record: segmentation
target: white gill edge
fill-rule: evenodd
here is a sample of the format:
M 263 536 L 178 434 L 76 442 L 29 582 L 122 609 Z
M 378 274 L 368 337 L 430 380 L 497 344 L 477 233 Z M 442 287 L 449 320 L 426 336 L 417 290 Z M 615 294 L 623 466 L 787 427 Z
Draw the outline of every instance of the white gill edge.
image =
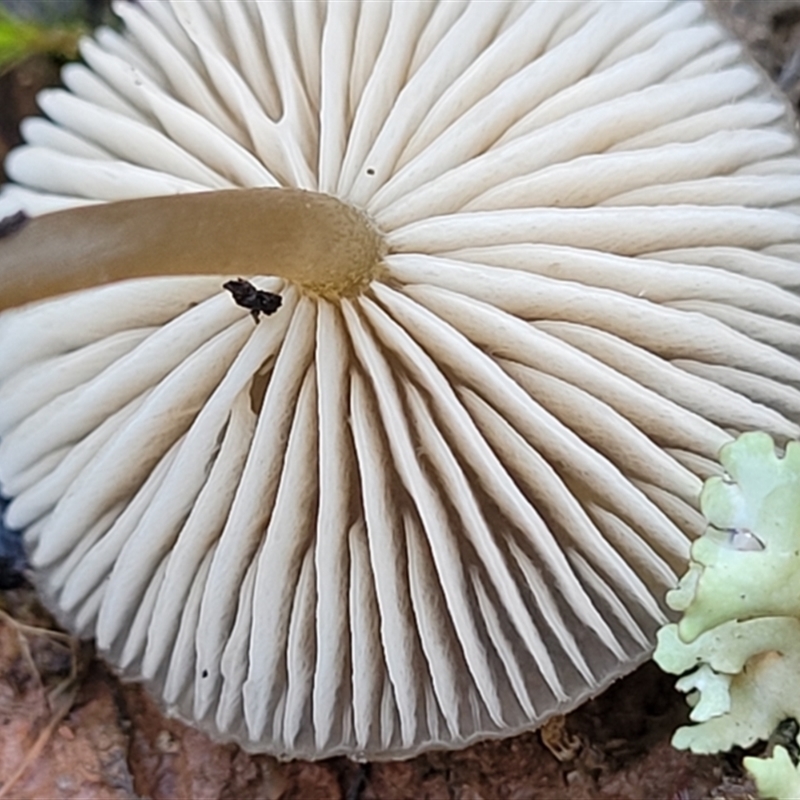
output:
M 108 416 L 145 390 L 159 383 L 216 336 L 242 320 L 241 309 L 231 302 L 226 293 L 218 292 L 215 296 L 164 325 L 128 354 L 120 358 L 91 380 L 57 397 L 24 419 L 13 429 L 5 434 L 0 446 L 0 461 L 4 471 L 14 471 L 29 464 L 54 448 L 76 440 L 87 434 Z M 243 326 L 238 329 L 242 334 L 247 330 Z
M 349 348 L 340 312 L 333 304 L 319 300 L 315 354 L 317 387 L 319 442 L 318 465 L 319 494 L 316 527 L 318 533 L 314 547 L 317 583 L 316 620 L 316 660 L 312 702 L 315 744 L 322 751 L 333 735 L 343 698 L 348 655 L 347 594 L 341 590 L 348 580 L 349 531 L 353 521 L 352 498 L 359 495 L 359 485 L 352 457 L 353 453 L 349 430 Z
M 382 229 L 391 231 L 414 221 L 459 210 L 469 201 L 487 190 L 521 174 L 529 174 L 553 164 L 604 151 L 620 140 L 692 112 L 727 103 L 753 89 L 758 84 L 758 77 L 750 68 L 736 67 L 714 75 L 646 87 L 630 94 L 614 98 L 587 109 L 581 109 L 564 118 L 505 143 L 486 149 L 494 140 L 485 140 L 492 113 L 490 109 L 482 109 L 489 121 L 478 116 L 472 123 L 485 139 L 475 143 L 471 141 L 478 133 L 466 134 L 461 125 L 455 126 L 452 141 L 439 141 L 430 146 L 420 157 L 396 173 L 372 199 L 367 209 Z M 443 158 L 444 154 L 457 150 L 462 139 L 469 143 L 470 156 L 463 159 Z M 477 113 L 473 108 L 465 117 Z
M 264 737 L 274 709 L 277 691 L 283 694 L 288 715 L 292 712 L 291 702 L 301 702 L 296 695 L 286 695 L 286 686 L 293 681 L 288 669 L 296 655 L 289 650 L 293 616 L 298 612 L 295 595 L 304 561 L 313 569 L 313 546 L 316 535 L 316 501 L 318 489 L 317 463 L 316 380 L 313 368 L 306 372 L 297 402 L 274 506 L 256 558 L 257 566 L 254 589 L 248 675 L 242 690 L 248 734 L 256 741 Z M 291 716 L 282 722 L 276 719 L 280 739 L 291 735 Z M 207 664 L 198 651 L 198 670 L 207 669 L 211 673 L 218 670 L 217 663 Z M 204 694 L 197 694 L 194 710 L 199 717 L 202 713 Z M 200 683 L 199 673 L 195 678 L 201 689 L 210 682 Z M 313 620 L 309 624 L 313 633 Z
M 360 316 L 349 303 L 344 303 L 343 309 L 349 333 L 359 361 L 371 379 L 371 387 L 375 394 L 389 441 L 390 450 L 400 478 L 413 501 L 425 531 L 450 615 L 457 633 L 470 673 L 491 718 L 498 725 L 502 725 L 503 719 L 501 705 L 484 647 L 469 608 L 466 577 L 458 565 L 460 561 L 456 536 L 440 497 L 421 468 L 417 458 L 413 441 L 388 365 L 366 328 Z M 354 388 L 362 383 L 354 380 Z
M 352 429 L 361 480 L 361 490 L 371 567 L 374 577 L 381 623 L 380 636 L 382 651 L 398 710 L 403 744 L 408 747 L 414 740 L 419 687 L 416 659 L 417 639 L 406 578 L 404 574 L 405 560 L 403 541 L 401 506 L 395 499 L 396 483 L 386 466 L 390 461 L 390 455 L 386 450 L 382 429 L 386 423 L 376 416 L 374 406 L 364 406 L 364 415 L 352 416 Z
M 758 403 L 769 402 L 769 394 L 759 396 L 714 379 L 711 374 L 717 367 L 724 371 L 731 369 L 722 365 L 704 364 L 710 371 L 708 377 L 686 367 L 687 363 L 701 364 L 690 359 L 665 359 L 618 336 L 587 326 L 571 322 L 543 320 L 535 323 L 536 328 L 582 351 L 586 356 L 605 364 L 643 387 L 659 393 L 664 399 L 682 407 L 720 427 L 744 429 L 758 427 L 795 437 L 800 431 L 789 419 L 793 414 L 800 414 L 800 390 L 742 369 L 741 373 L 764 387 L 775 387 L 774 400 L 780 398 L 793 411 L 782 418 L 780 411 Z M 708 455 L 715 460 L 716 453 Z
M 675 184 L 698 181 L 697 186 L 717 175 L 725 175 L 754 162 L 794 151 L 797 143 L 789 133 L 775 130 L 738 130 L 718 132 L 693 142 L 679 142 L 642 150 L 595 153 L 584 155 L 515 177 L 480 194 L 460 209 L 465 212 L 538 207 L 585 207 L 604 203 L 618 205 L 654 205 Z M 737 193 L 730 193 L 727 204 L 734 198 L 739 200 Z M 683 202 L 703 205 L 701 201 L 684 200 Z M 791 181 L 788 173 L 783 180 Z
M 220 449 L 210 468 L 208 476 L 174 544 L 164 583 L 157 602 L 159 613 L 152 620 L 149 628 L 147 646 L 142 665 L 143 678 L 153 679 L 169 654 L 177 634 L 181 612 L 196 574 L 221 534 L 233 500 L 250 446 L 257 419 L 250 408 L 250 400 L 246 392 L 242 392 L 233 401 Z
M 371 199 L 367 208 L 384 227 L 396 211 L 395 206 L 408 204 L 410 219 L 423 207 L 440 207 L 444 210 L 452 210 L 437 188 L 440 183 L 447 185 L 451 175 L 464 175 L 471 186 L 485 188 L 504 177 L 504 162 L 498 162 L 495 153 L 505 154 L 509 145 L 487 151 L 507 129 L 530 109 L 591 71 L 602 51 L 615 36 L 623 37 L 650 15 L 655 4 L 637 4 L 633 13 L 621 15 L 607 5 L 594 15 L 577 34 L 529 63 L 475 103 L 413 159 L 400 168 Z M 536 164 L 538 154 L 527 152 L 516 156 L 518 164 L 512 174 L 530 170 L 529 163 Z M 606 103 L 595 109 L 580 109 L 587 117 L 586 124 L 599 123 Z M 510 144 L 514 151 L 533 137 L 523 136 Z M 462 193 L 457 189 L 449 195 L 449 202 L 461 199 Z M 656 104 L 653 114 L 667 113 Z M 481 170 L 488 158 L 493 167 Z M 625 106 L 627 96 L 615 102 Z M 573 139 L 564 132 L 561 137 L 567 141 Z M 615 120 L 619 131 L 620 118 L 618 113 Z
M 539 553 L 554 574 L 560 589 L 586 623 L 601 634 L 612 652 L 617 652 L 618 645 L 575 579 L 551 533 L 523 496 L 456 397 L 453 387 L 430 358 L 406 331 L 412 330 L 429 346 L 429 338 L 441 337 L 454 354 L 473 362 L 481 357 L 476 350 L 423 312 L 416 304 L 390 290 L 376 287 L 375 291 L 393 312 L 406 310 L 405 329 L 401 328 L 369 301 L 363 300 L 361 304 L 384 344 L 401 358 L 404 365 L 431 397 L 438 416 L 465 463 L 478 472 L 480 482 L 510 521 L 540 544 Z M 429 416 L 417 420 L 426 427 L 419 432 L 426 442 L 452 503 L 456 507 L 471 543 L 479 553 L 513 623 L 530 648 L 535 652 L 538 635 L 530 624 L 530 620 L 492 535 L 487 528 L 459 465 L 442 434 Z
M 0 436 L 16 425 L 26 416 L 36 411 L 59 395 L 87 382 L 114 362 L 127 354 L 156 330 L 151 326 L 120 331 L 92 342 L 81 348 L 52 356 L 41 361 L 34 361 L 0 384 Z
M 634 490 L 620 472 L 603 457 L 590 448 L 537 403 L 508 376 L 496 362 L 473 344 L 458 330 L 411 298 L 383 286 L 374 285 L 372 290 L 406 331 L 414 329 L 416 337 L 424 342 L 428 355 L 423 355 L 417 344 L 417 358 L 429 363 L 432 357 L 457 380 L 478 391 L 512 422 L 520 433 L 530 441 L 535 441 L 546 457 L 584 483 L 594 477 L 595 485 L 603 485 L 623 512 L 658 531 L 657 535 L 677 546 L 680 553 L 685 549 L 684 537 L 639 492 Z M 483 476 L 484 483 L 491 487 L 497 478 L 490 469 Z M 523 530 L 527 529 L 529 514 L 528 510 L 518 522 Z M 412 374 L 418 373 L 418 368 L 409 360 L 405 365 Z M 453 392 L 448 384 L 432 396 L 434 400 L 442 391 Z M 487 462 L 470 457 L 469 463 L 479 465 Z M 563 554 L 557 549 L 556 558 L 563 558 Z M 541 537 L 541 532 L 533 535 L 534 541 Z M 471 443 L 464 439 L 464 447 Z M 610 481 L 611 474 L 618 477 Z M 434 291 L 432 286 L 424 289 Z
M 294 310 L 285 339 L 275 362 L 259 416 L 249 453 L 229 515 L 218 543 L 200 613 L 200 628 L 205 634 L 197 643 L 198 670 L 198 685 L 195 696 L 195 715 L 202 719 L 210 708 L 218 690 L 220 660 L 236 613 L 236 594 L 249 564 L 259 549 L 274 505 L 295 410 L 295 403 L 313 353 L 315 304 L 306 299 L 301 299 Z M 208 676 L 200 679 L 205 669 Z
M 45 456 L 34 465 L 3 482 L 3 488 L 13 499 L 6 510 L 5 523 L 13 529 L 24 529 L 44 514 L 51 511 L 77 478 L 87 467 L 109 440 L 123 427 L 149 395 L 149 391 L 145 391 L 117 411 L 111 414 L 90 433 L 76 443 L 71 442 Z M 39 474 L 39 465 L 53 464 L 45 474 Z M 56 454 L 61 454 L 56 461 L 52 457 Z

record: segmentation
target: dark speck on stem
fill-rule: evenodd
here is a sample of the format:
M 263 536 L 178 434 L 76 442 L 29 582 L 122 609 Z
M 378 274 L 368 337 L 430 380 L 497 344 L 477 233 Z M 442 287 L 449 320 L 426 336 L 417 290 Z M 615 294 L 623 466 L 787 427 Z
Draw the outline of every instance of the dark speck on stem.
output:
M 24 211 L 20 211 L 0 219 L 0 239 L 9 236 L 22 229 L 28 222 L 30 218 Z

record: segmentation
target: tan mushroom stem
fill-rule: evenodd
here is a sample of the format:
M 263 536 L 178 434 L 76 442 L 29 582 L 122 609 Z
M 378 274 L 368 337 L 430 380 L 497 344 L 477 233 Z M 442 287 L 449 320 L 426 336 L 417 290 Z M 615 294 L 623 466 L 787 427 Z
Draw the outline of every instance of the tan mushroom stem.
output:
M 160 275 L 199 274 L 241 275 L 266 274 L 287 278 L 308 293 L 330 298 L 359 294 L 379 273 L 385 248 L 381 235 L 362 212 L 329 195 L 293 189 L 244 189 L 142 199 L 82 207 L 34 218 L 19 231 L 0 241 L 0 309 L 79 289 L 131 278 Z

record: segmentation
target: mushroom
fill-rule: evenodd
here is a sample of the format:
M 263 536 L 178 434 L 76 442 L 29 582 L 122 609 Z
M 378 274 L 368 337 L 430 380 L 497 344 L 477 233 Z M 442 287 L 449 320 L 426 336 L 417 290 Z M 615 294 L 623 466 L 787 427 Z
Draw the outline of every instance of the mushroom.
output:
M 47 117 L 24 122 L 25 145 L 9 155 L 0 216 L 17 219 L 0 243 L 0 339 L 0 473 L 9 526 L 22 530 L 43 597 L 68 629 L 90 638 L 123 675 L 146 681 L 168 711 L 245 748 L 286 757 L 401 757 L 526 730 L 581 703 L 648 658 L 666 611 L 661 597 L 685 566 L 690 541 L 703 530 L 697 500 L 703 477 L 718 470 L 715 454 L 737 432 L 761 428 L 781 441 L 800 435 L 800 192 L 798 144 L 786 106 L 698 2 L 243 2 L 143 0 L 115 5 L 126 31 L 102 29 L 81 45 L 85 64 L 65 67 L 63 88 L 40 94 Z M 232 281 L 247 292 L 279 294 L 283 305 L 256 323 L 222 284 Z

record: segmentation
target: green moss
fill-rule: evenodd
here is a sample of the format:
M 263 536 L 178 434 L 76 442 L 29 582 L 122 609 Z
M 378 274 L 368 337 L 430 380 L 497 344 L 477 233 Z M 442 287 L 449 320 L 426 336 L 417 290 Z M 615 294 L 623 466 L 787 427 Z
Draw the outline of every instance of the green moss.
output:
M 72 60 L 78 58 L 78 45 L 80 37 L 87 32 L 86 26 L 78 22 L 65 22 L 50 24 L 23 20 L 0 7 L 0 73 L 4 72 L 31 55 L 43 54 L 62 60 Z

